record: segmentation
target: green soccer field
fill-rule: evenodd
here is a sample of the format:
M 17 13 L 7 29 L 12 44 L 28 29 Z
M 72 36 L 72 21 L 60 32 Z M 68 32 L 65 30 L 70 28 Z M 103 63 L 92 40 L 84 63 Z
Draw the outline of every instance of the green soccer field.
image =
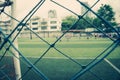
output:
M 88 65 L 95 58 L 100 54 L 109 46 L 112 44 L 112 41 L 108 39 L 104 38 L 99 38 L 97 39 L 93 38 L 87 39 L 84 37 L 79 39 L 74 37 L 68 40 L 65 38 L 63 38 L 55 44 L 54 48 L 47 44 L 41 40 L 37 38 L 33 38 L 32 40 L 28 38 L 18 38 L 19 49 L 22 54 L 33 64 L 46 76 L 51 80 L 70 80 L 76 73 L 82 69 L 82 67 L 75 62 L 70 59 L 71 58 L 73 59 L 83 66 Z M 90 69 L 93 73 L 105 80 L 118 80 L 120 77 L 117 71 L 106 62 L 104 60 Z M 24 59 L 20 58 L 21 64 L 21 68 L 22 76 L 25 76 L 21 79 L 24 80 L 42 80 L 40 76 L 33 71 L 33 69 L 32 69 L 26 73 L 26 71 L 32 66 L 28 65 L 26 64 L 28 64 Z M 120 56 L 120 46 L 119 46 L 106 58 L 112 62 L 112 64 L 119 68 L 120 68 L 120 62 L 119 64 Z M 80 76 L 78 80 L 88 80 L 89 77 L 89 80 L 98 80 L 97 78 L 88 71 L 82 76 Z M 47 43 L 52 44 L 56 41 L 56 38 L 45 38 L 43 39 L 47 41 Z M 6 62 L 6 59 L 8 59 L 8 58 L 4 58 L 3 61 L 3 66 Z M 39 61 L 38 59 L 44 54 L 45 54 Z M 5 69 L 9 76 L 11 74 Z M 7 61 L 8 63 L 12 63 L 8 61 Z M 104 56 L 106 54 L 105 52 Z M 99 60 L 98 58 L 97 60 Z M 37 61 L 39 62 L 36 62 Z
M 74 58 L 84 59 L 85 58 L 89 59 L 94 58 L 107 48 L 109 46 L 112 44 L 112 41 L 108 39 L 104 38 L 94 39 L 95 38 L 90 38 L 89 40 L 85 38 L 80 38 L 82 39 L 76 38 L 72 38 L 68 40 L 64 38 L 62 39 L 60 40 L 62 41 L 58 41 L 55 45 L 55 49 L 56 47 L 58 51 L 57 52 L 54 48 L 50 48 L 48 52 L 45 55 L 44 58 L 48 57 L 51 58 L 66 58 L 61 54 L 60 54 L 59 50 L 60 51 L 62 52 L 62 53 Z M 27 38 L 23 38 L 25 39 L 18 39 L 19 44 L 19 48 L 21 52 L 22 52 L 24 56 L 29 57 L 40 57 L 43 53 L 47 52 L 45 51 L 51 46 L 47 44 L 46 43 L 39 39 L 35 38 L 31 40 Z M 119 58 L 120 53 L 119 55 L 120 49 L 119 51 L 120 46 L 119 46 L 107 57 L 112 58 Z M 53 44 L 55 42 L 56 38 L 44 38 L 44 40 L 46 40 L 49 44 Z

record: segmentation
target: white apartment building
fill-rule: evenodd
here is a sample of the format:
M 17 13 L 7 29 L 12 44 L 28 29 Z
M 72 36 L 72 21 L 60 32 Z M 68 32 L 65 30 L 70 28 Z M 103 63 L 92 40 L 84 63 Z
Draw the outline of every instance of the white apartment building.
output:
M 4 33 L 5 34 L 10 34 L 11 30 L 11 24 L 10 20 L 6 21 L 0 21 L 0 27 Z
M 37 16 L 34 17 L 30 19 L 29 23 L 28 23 L 30 28 L 34 31 L 36 32 L 49 31 L 49 32 L 52 31 L 61 31 L 61 20 L 56 17 L 56 11 L 54 10 L 50 10 L 48 13 L 48 18 L 41 18 Z
M 49 31 L 49 27 L 48 23 L 49 23 L 47 18 L 43 18 L 41 21 L 41 25 L 39 29 L 41 31 Z
M 40 23 L 40 17 L 36 16 L 31 19 L 30 20 L 28 23 L 28 25 L 33 31 L 38 32 L 39 31 Z
M 49 18 L 49 24 L 48 22 L 49 27 L 49 31 L 61 31 L 61 21 L 59 19 L 55 18 Z
M 28 23 L 30 28 L 34 31 L 36 32 L 47 31 L 61 31 L 61 21 L 59 19 L 55 18 L 43 18 L 35 17 L 31 19 L 29 23 Z M 24 30 L 25 30 L 25 29 L 24 28 Z

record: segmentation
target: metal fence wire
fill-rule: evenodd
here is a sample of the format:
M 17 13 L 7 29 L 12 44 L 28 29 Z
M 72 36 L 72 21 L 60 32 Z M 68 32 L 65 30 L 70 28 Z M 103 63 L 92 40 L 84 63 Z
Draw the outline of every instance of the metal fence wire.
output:
M 0 14 L 4 14 L 6 15 L 17 22 L 19 22 L 18 23 L 14 29 L 12 29 L 11 33 L 7 35 L 1 30 L 0 31 L 1 40 L 0 49 L 1 50 L 0 57 L 0 80 L 12 80 L 16 78 L 11 78 L 10 73 L 6 73 L 6 70 L 9 69 L 5 66 L 3 66 L 8 64 L 3 64 L 5 59 L 6 61 L 7 54 L 10 54 L 10 56 L 14 57 L 20 60 L 20 62 L 24 64 L 25 65 L 20 65 L 26 69 L 26 70 L 22 72 L 21 76 L 19 79 L 19 80 L 24 79 L 22 80 L 27 80 L 26 77 L 27 75 L 27 78 L 29 74 L 31 74 L 30 78 L 27 79 L 30 80 L 63 80 L 61 79 L 66 80 L 108 80 L 108 78 L 102 76 L 108 74 L 110 75 L 106 77 L 112 77 L 111 79 L 109 78 L 109 80 L 120 80 L 120 72 L 119 68 L 120 64 L 113 64 L 107 57 L 113 53 L 114 55 L 114 51 L 120 47 L 120 32 L 115 29 L 112 24 L 111 24 L 106 20 L 100 16 L 94 11 L 91 9 L 94 7 L 100 2 L 100 0 L 96 0 L 96 1 L 93 5 L 89 7 L 85 5 L 82 1 L 78 0 L 76 0 L 80 5 L 87 9 L 87 11 L 83 14 L 81 15 L 75 12 L 61 4 L 55 0 L 49 0 L 53 3 L 72 13 L 76 16 L 78 17 L 77 21 L 67 30 L 60 35 L 55 41 L 50 42 L 46 39 L 42 37 L 31 29 L 27 24 L 27 23 L 31 18 L 37 11 L 37 10 L 41 8 L 46 1 L 47 0 L 40 0 L 22 20 L 20 21 L 15 18 L 7 13 L 6 11 L 5 13 L 5 9 L 10 2 L 8 1 L 10 0 L 5 0 L 6 5 L 2 6 L 0 10 Z M 88 59 L 77 58 L 77 59 L 73 56 L 70 55 L 71 51 L 71 50 L 66 51 L 60 49 L 58 44 L 59 44 L 61 39 L 65 37 L 65 36 L 72 28 L 76 29 L 75 25 L 80 21 L 78 20 L 83 20 L 89 24 L 94 28 L 95 28 L 101 33 L 108 38 L 107 40 L 111 42 L 109 45 L 104 47 L 104 50 L 99 50 L 98 54 L 93 58 L 91 59 L 88 58 Z M 40 42 L 41 42 L 45 45 L 47 45 L 46 49 L 42 50 L 42 53 L 40 52 L 41 55 L 33 60 L 32 60 L 25 56 L 23 52 L 16 47 L 13 43 L 15 41 L 22 31 L 25 26 L 32 34 L 33 34 L 38 38 Z M 116 38 L 111 38 L 111 37 L 107 35 L 107 33 L 90 22 L 83 17 L 89 12 L 90 12 L 100 19 L 101 21 L 112 29 L 117 36 Z M 48 57 L 48 61 L 51 64 L 44 66 L 49 68 L 46 69 L 46 67 L 45 70 L 50 69 L 51 72 L 46 72 L 43 70 L 41 69 L 44 69 L 44 67 L 39 67 L 41 63 L 42 66 L 48 62 L 44 60 L 46 58 L 44 58 L 52 49 L 53 51 L 54 52 L 59 54 L 57 55 L 62 55 L 64 58 L 59 59 L 60 62 L 57 62 L 57 58 L 52 60 L 52 56 L 50 61 Z M 20 57 L 20 58 L 15 55 L 11 50 L 12 47 L 18 53 Z M 58 68 L 64 71 L 63 73 L 59 73 L 59 70 L 52 69 L 53 66 L 53 68 L 56 66 L 61 68 Z M 47 74 L 50 74 L 51 76 L 55 76 L 57 75 L 51 73 L 56 71 L 56 74 L 59 74 L 56 79 L 52 78 Z M 65 65 L 67 62 L 67 70 L 70 70 L 65 72 L 64 70 L 64 66 L 62 66 L 60 65 L 63 64 Z M 108 68 L 108 72 L 106 73 L 105 74 L 103 70 L 107 70 Z M 56 61 L 57 65 L 53 65 L 54 61 Z M 69 67 L 73 66 L 70 64 L 72 64 L 76 65 L 72 68 Z M 14 35 L 15 33 L 15 35 L 11 40 L 12 35 Z M 111 72 L 110 70 L 109 72 L 109 68 L 112 68 Z M 15 77 L 16 75 L 15 76 L 14 72 L 12 76 Z M 117 62 L 118 63 L 119 63 L 119 59 L 117 60 L 116 58 Z M 76 52 L 75 52 L 73 48 L 74 53 L 76 54 Z M 80 55 L 80 53 L 79 53 L 76 55 Z M 104 67 L 103 65 L 108 65 Z M 73 74 L 68 74 L 71 72 Z M 63 79 L 62 76 L 62 75 L 64 75 Z M 83 47 L 84 49 L 84 46 L 80 46 Z M 89 51 L 88 52 L 90 55 Z M 12 65 L 14 64 L 9 64 Z M 98 69 L 95 68 L 100 68 Z

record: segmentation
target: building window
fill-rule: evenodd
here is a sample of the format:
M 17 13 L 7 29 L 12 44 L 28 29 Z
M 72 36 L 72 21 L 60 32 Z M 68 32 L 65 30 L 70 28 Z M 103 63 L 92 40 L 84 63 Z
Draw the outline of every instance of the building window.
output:
M 38 30 L 38 28 L 32 28 L 32 30 Z
M 37 22 L 33 22 L 32 25 L 37 25 L 39 23 Z
M 51 26 L 51 29 L 57 29 L 57 26 Z
M 47 22 L 41 22 L 42 26 L 43 25 L 47 24 Z
M 53 24 L 57 23 L 57 21 L 50 21 L 51 24 Z
M 46 30 L 47 28 L 47 26 L 41 26 L 41 30 Z

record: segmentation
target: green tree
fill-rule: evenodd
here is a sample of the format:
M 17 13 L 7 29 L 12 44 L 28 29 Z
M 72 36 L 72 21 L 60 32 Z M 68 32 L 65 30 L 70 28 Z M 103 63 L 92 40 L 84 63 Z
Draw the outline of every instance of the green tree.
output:
M 62 30 L 66 30 L 70 28 L 75 22 L 77 19 L 75 16 L 66 16 L 62 21 Z
M 112 7 L 109 5 L 105 4 L 106 5 L 102 5 L 100 8 L 99 10 L 98 8 L 97 14 L 106 20 L 111 24 L 114 26 L 118 25 L 117 24 L 115 21 L 115 12 L 114 12 Z M 97 17 L 93 20 L 93 24 L 100 28 L 101 29 L 105 29 L 106 32 L 110 32 L 111 30 L 111 28 L 98 18 Z
M 93 18 L 87 16 L 84 18 L 85 20 L 81 19 L 80 19 L 78 24 L 77 25 L 77 29 L 81 29 L 90 28 L 93 27 L 85 21 L 86 19 L 87 21 L 92 23 L 93 22 Z
M 74 16 L 69 16 L 65 17 L 62 21 L 62 30 L 66 30 L 70 28 L 75 22 L 75 21 L 79 20 Z M 87 22 L 82 19 L 80 19 L 78 23 L 74 25 L 71 29 L 73 30 L 78 29 L 76 30 L 80 29 L 84 29 L 90 27 L 91 27 L 91 25 L 87 23 Z M 89 17 L 86 17 L 84 18 L 90 22 L 94 21 L 93 20 L 93 19 Z

